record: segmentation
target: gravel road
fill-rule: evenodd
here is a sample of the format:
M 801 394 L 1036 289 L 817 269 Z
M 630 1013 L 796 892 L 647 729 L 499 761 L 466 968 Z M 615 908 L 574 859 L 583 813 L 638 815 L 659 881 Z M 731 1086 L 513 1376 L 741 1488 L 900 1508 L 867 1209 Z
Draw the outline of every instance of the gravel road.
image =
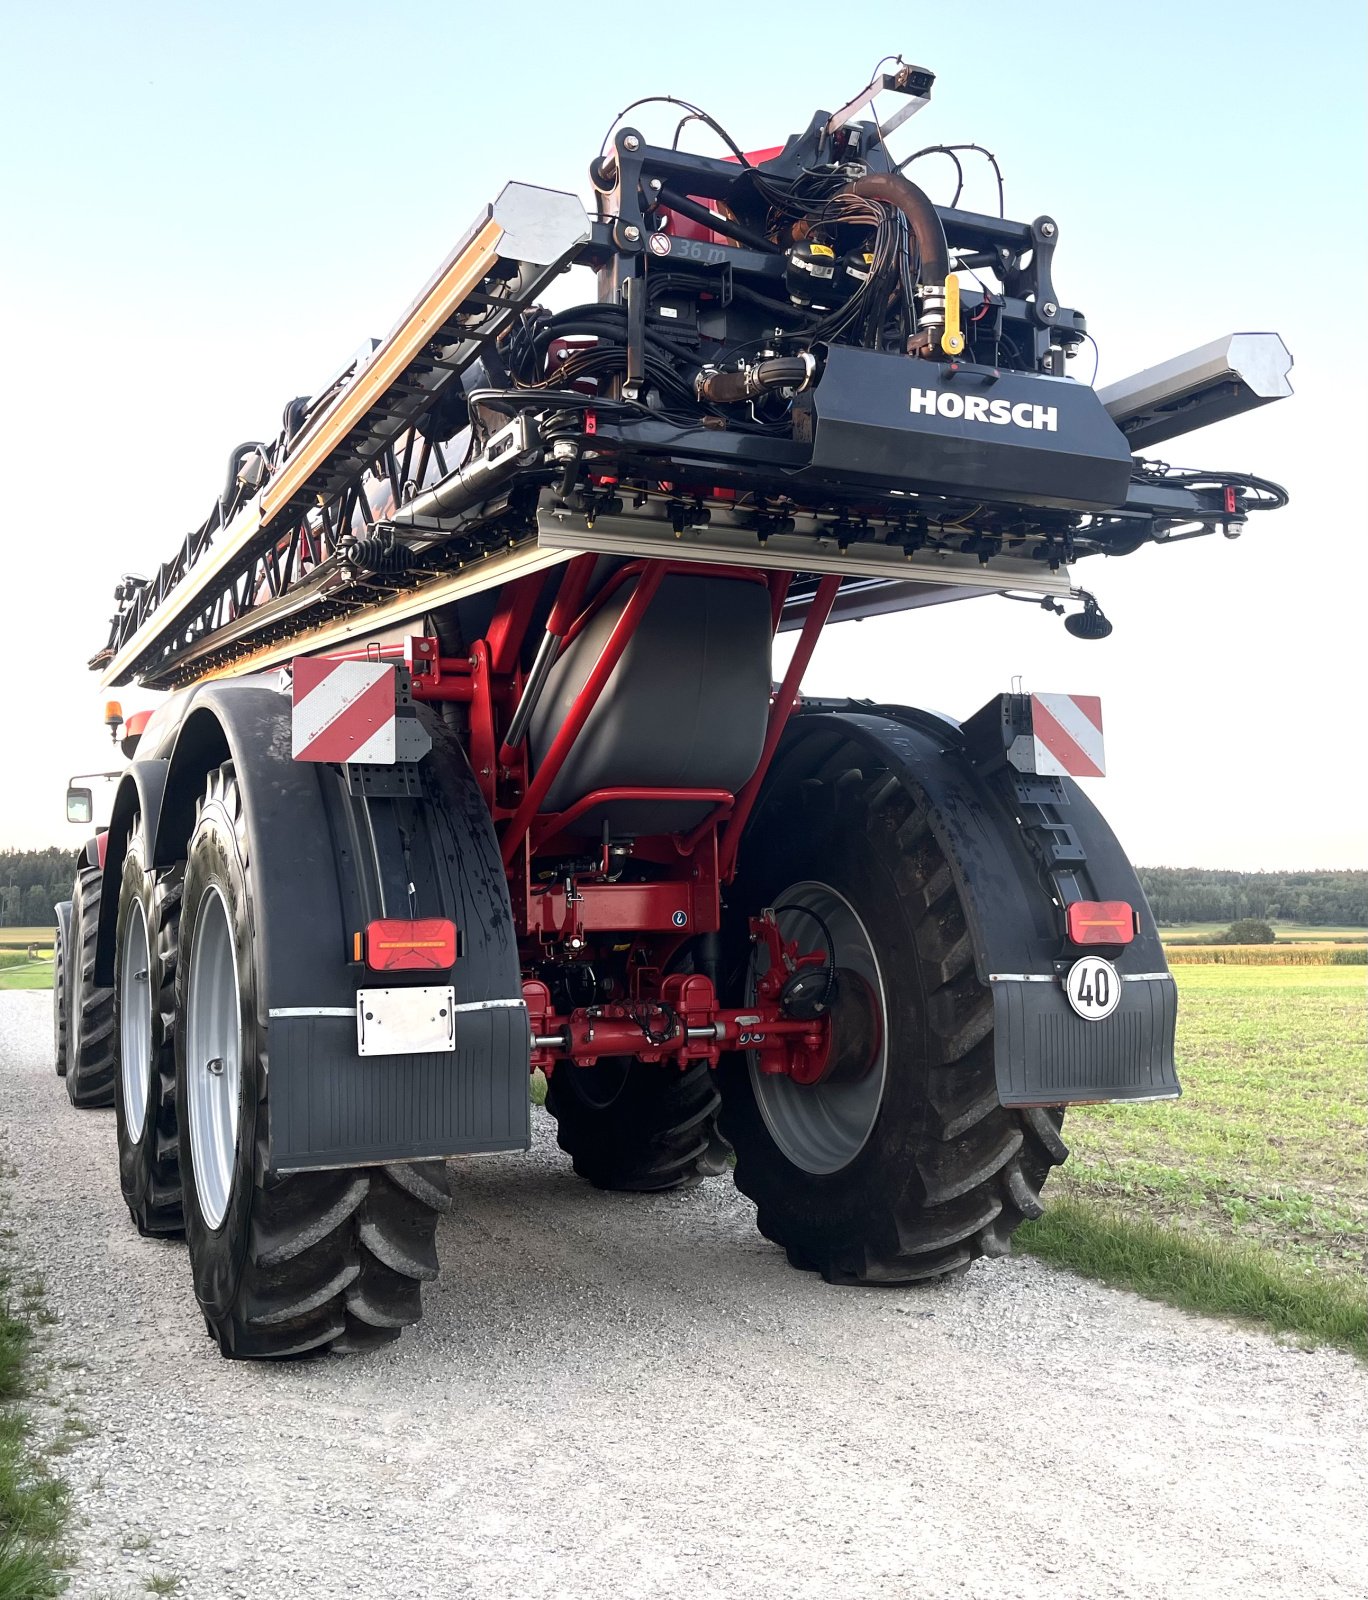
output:
M 113 1112 L 74 1112 L 51 1068 L 47 995 L 0 993 L 0 1120 L 9 1224 L 48 1288 L 54 1404 L 73 1403 L 92 1430 L 64 1460 L 76 1497 L 74 1597 L 145 1596 L 153 1574 L 174 1575 L 192 1600 L 405 1597 L 689 1597 L 1078 1597 L 1363 1595 L 1368 1373 L 1345 1354 L 1284 1349 L 1265 1337 L 1194 1319 L 1020 1259 L 981 1264 L 957 1283 L 923 1291 L 839 1291 L 794 1270 L 754 1230 L 749 1207 L 723 1179 L 672 1197 L 603 1196 L 574 1178 L 541 1111 L 530 1155 L 453 1163 L 454 1206 L 438 1235 L 443 1268 L 418 1329 L 376 1355 L 254 1366 L 221 1361 L 193 1304 L 184 1246 L 139 1239 L 118 1197 Z

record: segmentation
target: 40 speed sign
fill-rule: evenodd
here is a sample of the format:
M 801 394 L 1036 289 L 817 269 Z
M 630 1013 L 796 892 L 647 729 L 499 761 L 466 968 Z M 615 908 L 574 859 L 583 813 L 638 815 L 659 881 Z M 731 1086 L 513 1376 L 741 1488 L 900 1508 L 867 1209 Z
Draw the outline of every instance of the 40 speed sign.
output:
M 1072 1009 L 1086 1020 L 1100 1021 L 1111 1015 L 1119 1003 L 1121 996 L 1121 978 L 1110 961 L 1098 956 L 1084 956 L 1074 963 L 1065 979 L 1065 992 Z

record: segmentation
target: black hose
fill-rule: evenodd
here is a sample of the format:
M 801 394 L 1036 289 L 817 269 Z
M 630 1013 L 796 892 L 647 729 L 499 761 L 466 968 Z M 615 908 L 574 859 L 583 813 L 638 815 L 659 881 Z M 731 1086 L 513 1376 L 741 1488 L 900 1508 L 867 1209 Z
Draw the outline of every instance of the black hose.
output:
M 282 430 L 286 447 L 290 444 L 302 427 L 310 404 L 310 396 L 298 396 L 289 402 L 285 408 L 282 419 Z
M 740 243 L 765 254 L 776 255 L 781 253 L 773 243 L 763 235 L 730 218 L 718 215 L 702 204 L 663 185 L 658 194 L 658 203 L 714 231 L 724 234 Z
M 534 341 L 534 349 L 540 353 L 554 338 L 579 335 L 603 338 L 606 323 L 612 321 L 612 331 L 617 342 L 625 342 L 625 308 L 609 303 L 597 307 L 575 308 L 576 315 L 563 318 L 538 331 Z M 655 345 L 677 358 L 693 362 L 697 361 L 696 354 L 652 327 L 643 331 L 646 343 Z M 580 313 L 609 312 L 607 319 Z
M 260 451 L 264 457 L 268 450 L 264 443 L 252 440 L 244 442 L 236 446 L 230 454 L 224 490 L 220 500 L 220 508 L 225 521 L 237 496 L 238 486 L 238 472 L 244 459 L 254 451 Z
M 739 298 L 775 314 L 783 314 L 801 319 L 803 315 L 802 309 L 796 306 L 790 301 L 785 301 L 764 294 L 744 284 L 733 282 L 731 291 L 734 298 Z
M 812 380 L 815 364 L 810 356 L 764 358 L 738 371 L 723 371 L 706 374 L 699 379 L 697 389 L 699 398 L 715 404 L 731 404 L 750 399 L 767 390 L 788 387 L 800 390 Z

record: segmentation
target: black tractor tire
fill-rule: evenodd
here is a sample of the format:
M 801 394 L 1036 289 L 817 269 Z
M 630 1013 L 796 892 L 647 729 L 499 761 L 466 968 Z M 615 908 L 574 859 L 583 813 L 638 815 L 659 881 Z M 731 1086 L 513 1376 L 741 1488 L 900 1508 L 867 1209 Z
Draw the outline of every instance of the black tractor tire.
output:
M 147 872 L 141 847 L 139 820 L 135 817 L 122 873 L 116 932 L 115 1036 L 118 1090 L 115 1103 L 120 1185 L 132 1219 L 143 1236 L 174 1236 L 183 1233 L 182 1196 L 179 1169 L 179 1135 L 177 1126 L 174 1034 L 175 988 L 183 872 L 180 866 L 155 874 Z M 139 906 L 146 921 L 148 952 L 146 981 L 150 1002 L 150 1070 L 138 1133 L 132 1132 L 129 1064 L 123 1058 L 127 1035 L 124 1023 L 124 944 L 130 919 Z
M 69 1036 L 69 953 L 71 935 L 72 903 L 66 900 L 55 905 L 53 997 L 54 1064 L 57 1075 L 63 1078 L 67 1073 Z
M 79 870 L 73 892 L 69 959 L 70 969 L 66 1087 L 71 1104 L 81 1109 L 104 1108 L 113 1105 L 115 1092 L 115 1034 L 113 989 L 94 983 L 96 944 L 103 885 L 102 869 L 89 867 Z
M 266 1170 L 270 1118 L 267 1025 L 252 914 L 252 870 L 242 794 L 231 762 L 210 773 L 188 849 L 182 896 L 180 957 L 177 963 L 174 1036 L 183 1207 L 195 1292 L 210 1334 L 226 1358 L 284 1358 L 309 1352 L 365 1350 L 391 1340 L 421 1316 L 420 1286 L 437 1274 L 436 1218 L 451 1206 L 444 1164 L 439 1160 L 281 1176 Z M 238 1002 L 235 1044 L 238 1051 L 237 1134 L 222 1217 L 214 1225 L 206 1218 L 196 1174 L 195 1115 L 186 1042 L 195 1036 L 192 1011 L 201 917 L 213 897 L 223 904 L 213 915 L 227 920 Z
M 864 749 L 852 744 L 839 749 L 811 775 L 785 783 L 763 806 L 748 834 L 732 905 L 752 916 L 803 880 L 832 886 L 862 922 L 885 985 L 886 1067 L 865 1142 L 835 1170 L 808 1170 L 790 1159 L 766 1123 L 747 1054 L 729 1054 L 721 1067 L 722 1129 L 736 1150 L 735 1183 L 756 1205 L 760 1233 L 785 1249 L 792 1264 L 842 1285 L 901 1285 L 955 1275 L 977 1257 L 1007 1255 L 1015 1228 L 1042 1213 L 1040 1191 L 1050 1169 L 1068 1156 L 1061 1134 L 1062 1108 L 1015 1110 L 1000 1105 L 995 1075 L 992 995 L 976 974 L 964 912 L 947 862 L 916 799 Z M 733 928 L 733 950 L 740 950 L 744 932 Z M 822 948 L 818 929 L 809 929 L 812 947 Z
M 726 1159 L 716 1128 L 720 1100 L 710 1067 L 698 1062 L 681 1071 L 677 1066 L 613 1057 L 584 1068 L 562 1061 L 549 1076 L 545 1106 L 556 1120 L 559 1147 L 571 1157 L 575 1173 L 604 1190 L 652 1192 L 687 1186 L 725 1169 Z

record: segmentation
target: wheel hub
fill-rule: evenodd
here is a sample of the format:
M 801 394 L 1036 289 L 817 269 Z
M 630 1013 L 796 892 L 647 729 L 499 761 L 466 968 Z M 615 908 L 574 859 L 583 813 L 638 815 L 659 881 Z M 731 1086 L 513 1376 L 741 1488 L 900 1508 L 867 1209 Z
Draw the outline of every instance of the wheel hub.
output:
M 828 1022 L 828 1046 L 823 1058 L 816 1060 L 805 1054 L 796 1054 L 788 1075 L 791 1081 L 806 1085 L 822 1083 L 859 1083 L 875 1069 L 882 1043 L 883 1033 L 878 998 L 868 982 L 857 970 L 847 967 L 837 969 L 834 996 L 825 1014 Z
M 872 1133 L 882 1101 L 887 1069 L 887 1001 L 884 981 L 870 936 L 854 907 L 839 891 L 821 882 L 807 881 L 792 886 L 774 900 L 781 938 L 811 945 L 815 920 L 821 924 L 838 980 L 827 1023 L 829 1045 L 822 1057 L 795 1063 L 786 1074 L 763 1070 L 758 1050 L 750 1052 L 749 1067 L 753 1093 L 768 1130 L 784 1155 L 800 1169 L 817 1175 L 838 1172 L 857 1157 Z M 758 945 L 750 982 L 752 1000 L 765 975 L 758 964 L 769 960 Z

